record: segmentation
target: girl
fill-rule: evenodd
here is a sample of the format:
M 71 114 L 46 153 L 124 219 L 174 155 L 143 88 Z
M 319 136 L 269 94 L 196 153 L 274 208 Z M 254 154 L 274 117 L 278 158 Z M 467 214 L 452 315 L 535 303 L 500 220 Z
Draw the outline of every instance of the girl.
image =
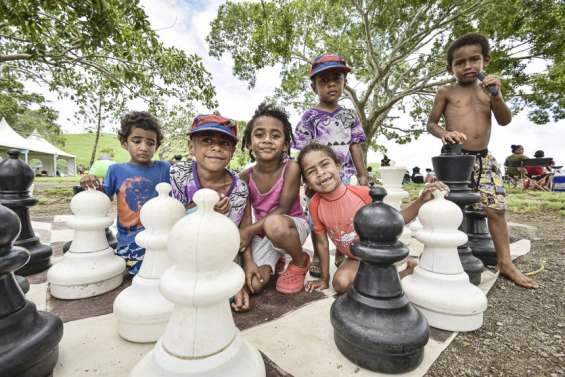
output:
M 341 182 L 339 160 L 335 153 L 330 147 L 312 142 L 302 149 L 298 157 L 298 162 L 301 168 L 303 176 L 311 189 L 316 192 L 309 204 L 309 208 L 313 223 L 313 229 L 316 235 L 315 239 L 316 247 L 320 255 L 321 267 L 321 280 L 311 281 L 306 284 L 306 291 L 311 292 L 315 289 L 326 289 L 329 285 L 329 258 L 328 235 L 340 251 L 347 256 L 336 272 L 331 284 L 337 293 L 343 293 L 350 287 L 356 275 L 359 265 L 358 259 L 350 253 L 350 245 L 359 240 L 353 228 L 353 219 L 358 209 L 372 201 L 369 195 L 369 187 L 363 186 L 346 186 Z M 432 198 L 431 192 L 435 189 L 448 190 L 447 186 L 440 182 L 426 185 L 419 197 L 401 212 L 406 224 L 415 218 L 421 205 Z M 415 266 L 415 262 L 409 259 L 407 269 L 401 272 L 400 277 L 406 276 Z
M 306 221 L 299 201 L 300 179 L 300 169 L 297 163 L 288 159 L 292 134 L 291 125 L 285 112 L 269 104 L 261 104 L 247 125 L 244 136 L 242 148 L 248 148 L 252 159 L 257 164 L 241 173 L 241 178 L 248 184 L 251 204 L 255 218 L 255 223 L 240 230 L 247 287 L 253 294 L 259 292 L 276 272 L 281 272 L 276 284 L 277 291 L 288 294 L 299 292 L 304 288 L 304 280 L 312 256 L 303 252 L 302 245 L 309 233 L 309 227 Z M 286 259 L 281 256 L 289 255 L 290 262 L 287 266 L 283 263 Z
M 192 198 L 196 191 L 202 188 L 214 189 L 220 196 L 220 200 L 215 207 L 216 211 L 225 214 L 239 227 L 250 225 L 245 223 L 244 218 L 250 218 L 250 215 L 245 216 L 246 212 L 250 213 L 250 208 L 248 204 L 248 189 L 246 183 L 242 181 L 232 172 L 226 168 L 233 155 L 237 142 L 237 126 L 228 119 L 217 115 L 199 115 L 194 120 L 189 133 L 189 151 L 192 156 L 192 160 L 180 162 L 171 167 L 170 174 L 173 196 L 184 204 L 189 213 L 194 206 Z M 249 295 L 244 286 L 241 291 L 235 296 L 232 305 L 235 311 L 245 311 L 249 309 Z

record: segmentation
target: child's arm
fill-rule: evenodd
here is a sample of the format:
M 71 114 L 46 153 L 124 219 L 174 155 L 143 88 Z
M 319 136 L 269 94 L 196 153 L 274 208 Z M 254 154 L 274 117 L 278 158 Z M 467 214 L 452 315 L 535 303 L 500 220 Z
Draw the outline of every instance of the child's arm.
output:
M 361 145 L 358 143 L 352 143 L 350 146 L 350 151 L 352 158 L 357 174 L 358 184 L 362 186 L 369 186 L 368 177 L 368 173 L 365 166 L 363 153 Z
M 405 208 L 400 211 L 406 225 L 410 222 L 416 217 L 421 206 L 426 202 L 433 198 L 432 192 L 436 190 L 446 191 L 447 193 L 450 188 L 440 181 L 425 184 L 424 188 L 421 192 L 418 198 L 411 203 Z
M 449 89 L 446 87 L 440 87 L 436 95 L 429 118 L 428 117 L 427 129 L 431 134 L 441 139 L 444 144 L 453 144 L 462 143 L 468 139 L 465 134 L 458 131 L 448 131 L 439 126 L 439 122 L 447 104 L 447 97 Z
M 490 96 L 491 102 L 491 108 L 494 115 L 499 125 L 504 126 L 510 123 L 512 118 L 511 112 L 504 100 L 501 93 L 501 83 L 500 79 L 492 75 L 488 75 L 480 84 L 484 91 Z M 497 89 L 498 93 L 496 96 L 492 96 L 486 87 L 492 86 L 490 85 L 494 85 Z
M 321 279 L 307 282 L 304 289 L 308 292 L 312 292 L 316 289 L 327 289 L 329 286 L 330 273 L 329 272 L 329 245 L 327 233 L 324 231 L 322 232 L 317 232 L 315 237 L 313 237 L 315 244 L 314 246 L 318 253 L 320 260 Z

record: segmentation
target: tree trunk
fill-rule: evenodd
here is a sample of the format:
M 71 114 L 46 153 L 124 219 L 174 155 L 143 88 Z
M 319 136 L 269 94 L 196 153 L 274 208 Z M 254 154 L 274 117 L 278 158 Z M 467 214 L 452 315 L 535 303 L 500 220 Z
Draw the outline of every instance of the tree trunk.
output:
M 101 128 L 102 110 L 102 94 L 99 95 L 98 117 L 96 132 L 95 136 L 95 140 L 90 160 L 89 165 L 89 167 L 91 167 L 95 160 L 97 148 L 99 140 Z

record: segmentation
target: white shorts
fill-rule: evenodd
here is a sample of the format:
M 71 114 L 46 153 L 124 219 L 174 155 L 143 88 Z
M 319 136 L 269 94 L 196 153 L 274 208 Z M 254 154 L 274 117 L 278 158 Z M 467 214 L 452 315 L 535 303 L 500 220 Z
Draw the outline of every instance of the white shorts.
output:
M 257 236 L 253 238 L 251 245 L 252 251 L 252 256 L 254 261 L 258 267 L 266 265 L 271 267 L 273 274 L 275 273 L 276 265 L 281 256 L 285 256 L 285 270 L 292 258 L 281 249 L 274 246 L 269 238 Z M 294 217 L 286 215 L 288 217 L 292 220 L 298 233 L 301 246 L 305 242 L 310 232 L 310 227 L 305 219 L 298 217 Z M 303 250 L 312 258 L 313 256 L 313 252 L 309 250 Z

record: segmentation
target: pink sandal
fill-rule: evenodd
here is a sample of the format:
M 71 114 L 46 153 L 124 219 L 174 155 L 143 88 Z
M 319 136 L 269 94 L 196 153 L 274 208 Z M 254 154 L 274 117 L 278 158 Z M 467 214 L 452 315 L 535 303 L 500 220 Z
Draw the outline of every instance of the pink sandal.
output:
M 276 283 L 276 290 L 281 293 L 288 294 L 298 293 L 304 289 L 304 285 L 305 277 L 308 272 L 310 263 L 310 256 L 305 253 L 307 260 L 306 266 L 302 267 L 298 267 L 292 261 L 288 266 L 287 270 L 285 272 L 281 273 Z

